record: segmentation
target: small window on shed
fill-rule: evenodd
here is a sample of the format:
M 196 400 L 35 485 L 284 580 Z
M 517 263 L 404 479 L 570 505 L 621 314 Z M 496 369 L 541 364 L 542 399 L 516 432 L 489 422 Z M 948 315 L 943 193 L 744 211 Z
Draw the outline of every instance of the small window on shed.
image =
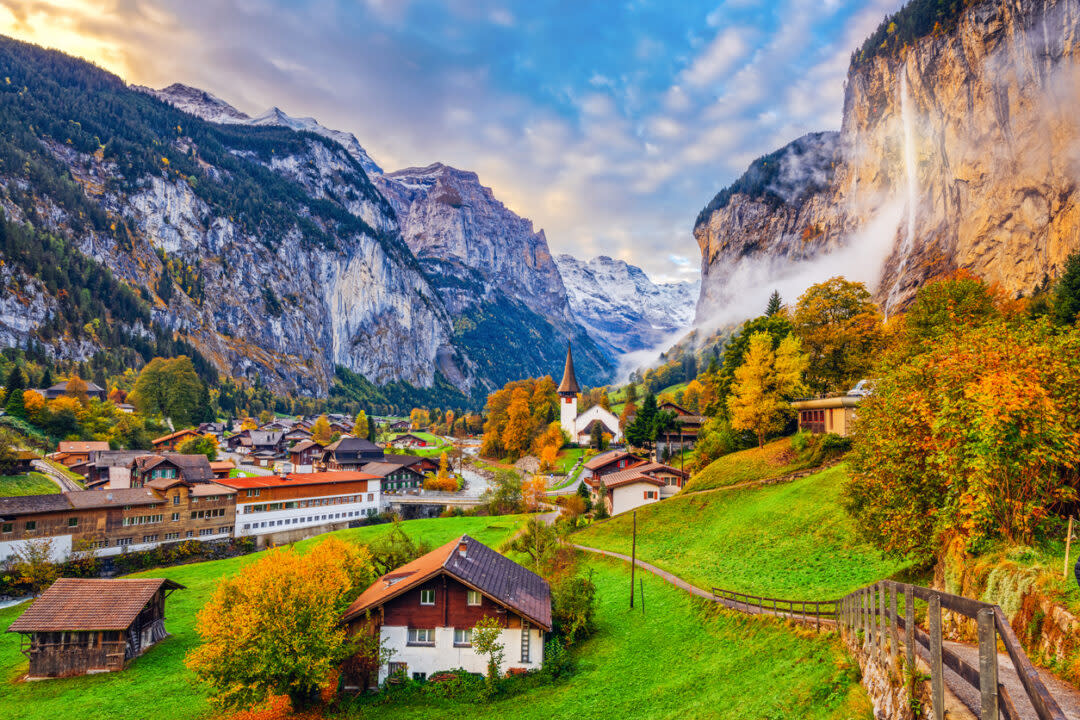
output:
M 477 606 L 481 605 L 481 592 L 474 590 L 468 590 L 467 593 L 467 605 L 472 606 Z
M 420 592 L 420 604 L 424 606 L 431 606 L 435 605 L 435 589 L 422 589 Z

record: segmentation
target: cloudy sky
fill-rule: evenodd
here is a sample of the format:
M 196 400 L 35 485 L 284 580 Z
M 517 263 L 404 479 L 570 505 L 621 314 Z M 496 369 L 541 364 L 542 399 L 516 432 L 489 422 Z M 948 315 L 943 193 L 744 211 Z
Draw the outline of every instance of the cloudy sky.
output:
M 317 117 L 324 125 L 353 132 L 377 162 L 388 170 L 440 161 L 477 172 L 503 202 L 545 230 L 552 250 L 588 257 L 602 253 L 635 262 L 658 280 L 696 277 L 700 259 L 691 231 L 698 210 L 753 160 L 804 133 L 839 127 L 845 73 L 850 53 L 900 0 L 623 0 L 533 0 L 517 2 L 481 0 L 0 0 L 0 32 L 88 58 L 131 82 L 159 87 L 178 81 L 204 88 L 252 115 L 276 104 L 291 115 Z

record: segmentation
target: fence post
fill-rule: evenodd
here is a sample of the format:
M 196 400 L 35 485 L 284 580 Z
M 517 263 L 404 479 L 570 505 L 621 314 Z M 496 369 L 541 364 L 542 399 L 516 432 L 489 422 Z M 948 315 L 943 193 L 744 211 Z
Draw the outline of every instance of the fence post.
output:
M 880 636 L 878 626 L 877 608 L 878 596 L 878 589 L 876 585 L 870 585 L 869 604 L 869 619 L 871 631 L 871 638 L 870 655 L 876 659 L 880 658 L 879 652 Z
M 977 614 L 979 649 L 979 675 L 981 695 L 980 716 L 981 720 L 998 720 L 998 667 L 997 644 L 994 612 L 992 608 L 984 608 L 979 610 Z
M 878 584 L 878 597 L 879 601 L 878 606 L 879 610 L 878 615 L 878 639 L 879 653 L 878 658 L 884 665 L 886 656 L 886 639 L 888 634 L 887 605 L 887 600 L 886 583 L 883 581 Z
M 913 672 L 916 663 L 915 630 L 914 596 L 912 587 L 909 585 L 905 587 L 905 638 L 906 652 L 909 665 Z
M 898 629 L 897 616 L 898 618 L 897 605 L 897 598 L 896 585 L 892 582 L 888 582 L 889 594 L 889 610 L 888 614 L 889 628 L 890 654 L 890 666 L 895 668 L 899 650 Z
M 863 648 L 868 652 L 871 650 L 872 637 L 870 627 L 870 616 L 868 611 L 869 605 L 869 592 L 867 588 L 862 591 L 861 605 L 862 619 L 862 627 L 864 634 Z
M 942 658 L 942 634 L 941 619 L 940 596 L 936 595 L 930 595 L 928 610 L 928 622 L 930 633 L 930 648 L 932 697 L 933 711 L 935 720 L 944 720 L 944 692 Z

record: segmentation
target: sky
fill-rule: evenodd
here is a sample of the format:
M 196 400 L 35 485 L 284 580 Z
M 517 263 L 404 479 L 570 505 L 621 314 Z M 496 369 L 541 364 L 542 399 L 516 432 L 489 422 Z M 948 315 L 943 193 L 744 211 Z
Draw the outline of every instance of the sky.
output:
M 205 89 L 254 116 L 271 106 L 353 133 L 385 171 L 439 162 L 475 172 L 509 208 L 543 228 L 553 252 L 588 258 L 602 253 L 640 265 L 656 282 L 697 278 L 701 259 L 692 231 L 697 214 L 713 195 L 740 175 L 752 160 L 808 132 L 840 128 L 845 74 L 851 53 L 899 0 L 794 0 L 703 2 L 695 0 L 532 0 L 516 2 L 485 0 L 0 0 L 0 32 L 89 59 L 132 83 L 160 87 L 179 82 Z

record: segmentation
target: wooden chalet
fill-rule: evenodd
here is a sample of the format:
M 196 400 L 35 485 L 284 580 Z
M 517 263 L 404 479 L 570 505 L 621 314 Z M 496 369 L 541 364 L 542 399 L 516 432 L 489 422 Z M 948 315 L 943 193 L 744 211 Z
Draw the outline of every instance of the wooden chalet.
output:
M 218 461 L 210 461 L 209 464 L 214 479 L 228 479 L 231 475 L 232 471 L 236 469 L 236 464 L 231 460 L 222 460 Z
M 296 472 L 304 472 L 303 467 L 310 471 L 322 466 L 322 458 L 326 448 L 322 443 L 309 439 L 303 439 L 292 446 L 289 451 L 289 460 Z
M 589 476 L 584 482 L 591 488 L 594 501 L 603 502 L 609 514 L 614 515 L 654 502 L 668 498 L 679 492 L 690 475 L 682 470 L 661 463 L 642 460 L 628 463 L 623 469 L 617 469 L 623 458 L 616 462 L 604 464 L 602 474 Z
M 367 463 L 383 461 L 384 450 L 365 438 L 351 437 L 344 437 L 326 447 L 322 461 L 329 470 L 361 470 Z
M 7 630 L 24 635 L 22 651 L 29 659 L 28 678 L 56 678 L 123 670 L 127 661 L 141 655 L 155 644 L 168 637 L 164 624 L 166 598 L 174 591 L 185 587 L 168 579 L 157 578 L 135 579 L 93 579 L 61 578 L 54 582 Z
M 350 632 L 377 635 L 383 646 L 394 651 L 390 662 L 378 669 L 378 682 L 394 674 L 409 674 L 419 680 L 436 671 L 459 667 L 474 673 L 485 673 L 488 658 L 472 649 L 472 630 L 483 617 L 496 618 L 502 627 L 500 641 L 506 650 L 499 671 L 539 669 L 543 665 L 544 633 L 551 630 L 551 595 L 548 583 L 539 576 L 467 535 L 463 536 L 380 577 L 351 604 L 342 617 Z M 347 677 L 345 682 L 359 686 L 374 684 L 371 677 Z
M 399 448 L 406 447 L 411 448 L 422 447 L 428 447 L 429 441 L 422 437 L 411 433 L 406 433 L 397 436 L 389 442 L 392 447 Z
M 679 427 L 675 430 L 661 433 L 657 440 L 658 448 L 677 451 L 684 448 L 693 448 L 702 426 L 707 418 L 696 414 L 674 403 L 666 402 L 659 406 L 658 411 L 674 414 Z
M 843 436 L 849 436 L 853 430 L 858 405 L 862 397 L 853 395 L 846 395 L 837 397 L 813 399 L 791 402 L 792 407 L 798 412 L 799 430 L 814 433 L 833 433 Z
M 107 450 L 92 453 L 86 468 L 86 484 L 87 489 L 112 488 L 125 488 L 131 486 L 131 467 L 136 458 L 147 455 L 145 450 Z
M 388 428 L 391 432 L 407 432 L 410 428 L 410 422 L 406 420 L 400 420 L 389 423 Z
M 583 479 L 598 478 L 608 474 L 621 471 L 632 465 L 643 462 L 643 459 L 626 451 L 612 450 L 595 456 L 584 463 L 582 475 Z
M 439 464 L 437 458 L 425 456 L 402 454 L 385 454 L 381 462 L 408 466 L 423 475 L 437 471 Z
M 141 455 L 131 463 L 131 487 L 156 486 L 150 481 L 162 479 L 181 479 L 189 484 L 212 482 L 216 478 L 207 457 L 202 454 L 185 454 L 167 453 L 159 455 Z
M 161 452 L 170 451 L 175 451 L 180 444 L 190 439 L 200 437 L 199 432 L 191 428 L 186 428 L 152 440 L 152 445 L 155 451 Z
M 74 472 L 85 475 L 87 471 L 89 462 L 93 453 L 110 450 L 109 443 L 105 441 L 61 441 L 58 445 L 58 450 L 49 457 L 69 468 Z
M 393 493 L 397 492 L 418 490 L 423 487 L 424 475 L 414 464 L 402 464 L 384 461 L 371 462 L 362 466 L 361 471 L 372 475 L 380 479 L 380 486 L 383 491 Z

